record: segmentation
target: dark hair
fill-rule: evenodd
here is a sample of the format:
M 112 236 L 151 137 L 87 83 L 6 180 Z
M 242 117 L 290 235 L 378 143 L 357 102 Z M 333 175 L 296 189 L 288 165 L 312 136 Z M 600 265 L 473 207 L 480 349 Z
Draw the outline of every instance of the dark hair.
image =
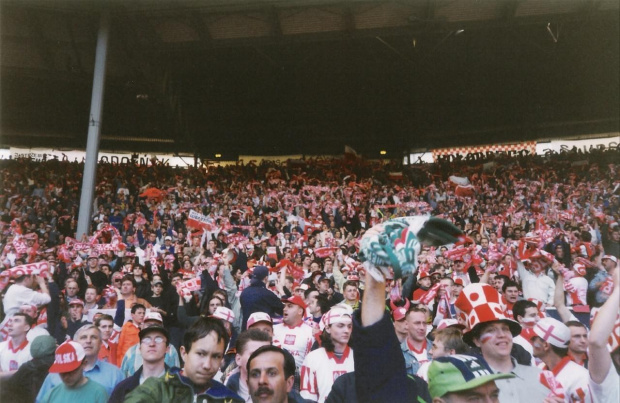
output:
M 572 320 L 567 322 L 564 324 L 568 327 L 581 327 L 587 330 L 588 332 L 588 330 L 587 326 L 579 321 L 576 320 Z
M 223 340 L 225 348 L 228 344 L 229 340 L 228 332 L 220 319 L 209 317 L 200 317 L 186 332 L 183 339 L 183 343 L 186 353 L 189 353 L 194 342 L 205 337 L 212 332 L 217 336 L 217 341 L 218 343 Z
M 244 351 L 247 344 L 251 341 L 267 342 L 272 343 L 272 337 L 267 333 L 263 331 L 256 329 L 247 329 L 239 334 L 235 345 L 236 353 L 241 355 Z
M 516 287 L 517 289 L 519 288 L 517 283 L 513 281 L 509 280 L 507 281 L 505 281 L 502 287 L 502 292 L 504 292 L 505 294 L 506 289 L 510 287 Z
M 34 319 L 30 316 L 25 313 L 21 312 L 18 312 L 13 315 L 14 316 L 20 316 L 25 318 L 25 322 L 32 328 L 32 327 L 34 323 Z
M 317 304 L 321 310 L 321 314 L 323 314 L 329 311 L 330 307 L 330 302 L 327 297 L 326 295 L 320 294 L 317 297 Z
M 144 305 L 137 303 L 131 308 L 131 313 L 134 314 L 135 314 L 138 309 L 144 309 L 146 312 L 146 307 Z
M 509 281 L 510 281 L 510 279 L 509 277 L 505 275 L 500 274 L 495 276 L 495 279 L 502 279 L 504 282 L 505 283 Z
M 126 281 L 130 281 L 135 289 L 136 287 L 137 289 L 137 283 L 133 276 L 134 275 L 125 275 L 121 280 L 121 285 Z
M 252 360 L 261 354 L 268 352 L 274 352 L 282 354 L 284 361 L 284 370 L 285 380 L 295 375 L 296 368 L 295 361 L 294 357 L 287 351 L 281 348 L 271 345 L 267 346 L 262 346 L 252 353 L 247 362 L 246 368 L 249 373 Z
M 318 290 L 317 289 L 312 287 L 313 288 L 310 288 L 304 291 L 304 298 L 307 299 L 310 294 L 311 293 L 315 291 L 318 292 Z
M 560 348 L 562 347 L 557 347 L 551 344 L 549 344 L 551 348 L 552 351 L 556 354 L 561 357 L 566 357 L 568 354 L 568 347 Z
M 359 290 L 359 289 L 358 285 L 356 281 L 355 281 L 348 280 L 344 282 L 342 288 L 343 291 L 346 290 L 347 287 L 352 286 Z
M 114 322 L 114 318 L 111 315 L 107 314 L 103 314 L 95 320 L 94 324 L 98 327 L 99 327 L 102 321 L 106 320 Z
M 531 301 L 527 300 L 520 300 L 516 302 L 515 303 L 513 307 L 513 316 L 517 321 L 518 316 L 524 317 L 526 309 L 529 308 L 538 308 L 537 304 Z

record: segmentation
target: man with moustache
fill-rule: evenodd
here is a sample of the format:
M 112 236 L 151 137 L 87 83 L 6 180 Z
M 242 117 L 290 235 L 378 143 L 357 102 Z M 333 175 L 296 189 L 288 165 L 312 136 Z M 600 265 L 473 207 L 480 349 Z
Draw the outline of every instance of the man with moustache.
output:
M 293 389 L 296 369 L 294 357 L 287 351 L 278 347 L 270 345 L 261 347 L 252 353 L 249 358 L 247 363 L 248 383 L 250 395 L 253 403 L 302 403 L 306 401 Z

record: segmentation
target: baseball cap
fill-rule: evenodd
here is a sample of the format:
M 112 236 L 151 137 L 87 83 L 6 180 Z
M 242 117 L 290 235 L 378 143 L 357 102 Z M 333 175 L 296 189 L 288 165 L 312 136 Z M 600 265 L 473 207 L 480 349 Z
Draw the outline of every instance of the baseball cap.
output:
M 290 303 L 298 306 L 305 310 L 307 306 L 304 301 L 300 296 L 295 295 L 291 297 L 282 299 L 282 302 L 286 303 Z
M 459 392 L 472 389 L 494 380 L 499 379 L 513 378 L 515 375 L 508 373 L 494 373 L 483 358 L 479 357 L 464 355 L 452 355 L 450 356 L 440 357 L 433 359 L 429 367 L 428 374 L 428 378 L 429 392 L 432 398 L 441 397 L 452 392 Z
M 151 320 L 160 321 L 158 322 L 163 323 L 163 319 L 160 313 L 156 312 L 150 312 L 146 314 L 144 318 L 144 322 Z
M 66 341 L 57 348 L 55 352 L 55 360 L 53 364 L 49 369 L 49 373 L 64 373 L 73 371 L 80 366 L 85 357 L 85 352 L 83 347 L 79 343 L 72 341 Z
M 464 286 L 464 283 L 462 278 L 457 278 L 454 280 L 454 284 L 457 285 Z
M 255 312 L 249 316 L 247 323 L 247 328 L 249 328 L 255 324 L 261 322 L 266 322 L 270 324 L 273 324 L 272 317 L 271 319 L 270 315 L 264 312 Z
M 167 235 L 164 239 L 165 241 L 169 240 L 172 241 L 172 237 L 168 236 Z
M 547 342 L 547 343 L 560 348 L 566 348 L 570 340 L 571 335 L 570 330 L 565 324 L 551 317 L 547 317 L 538 321 L 533 328 L 534 334 Z
M 615 256 L 611 255 L 605 255 L 600 259 L 604 260 L 602 259 L 607 259 L 611 260 L 616 263 L 618 263 L 618 259 Z
M 268 268 L 265 266 L 256 266 L 253 268 L 252 277 L 254 279 L 261 280 L 261 281 L 265 279 L 269 274 Z
M 150 325 L 152 326 L 147 326 L 140 330 L 139 334 L 139 338 L 141 342 L 143 338 L 150 333 L 155 332 L 159 332 L 165 335 L 168 345 L 168 343 L 170 339 L 168 330 L 161 326 L 157 325 Z
M 77 298 L 73 299 L 68 303 L 69 306 L 74 305 L 81 305 L 83 308 L 85 304 L 84 303 L 81 299 Z
M 160 280 L 155 280 L 155 282 L 154 280 L 152 284 L 153 286 L 155 285 L 159 285 L 157 284 L 163 285 L 163 282 Z

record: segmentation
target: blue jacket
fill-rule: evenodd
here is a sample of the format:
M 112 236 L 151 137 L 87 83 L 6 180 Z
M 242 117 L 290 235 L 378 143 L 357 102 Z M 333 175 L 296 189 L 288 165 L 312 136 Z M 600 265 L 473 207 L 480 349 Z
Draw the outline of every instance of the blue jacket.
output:
M 242 325 L 242 330 L 246 330 L 246 322 L 250 315 L 255 312 L 264 312 L 273 317 L 276 315 L 282 315 L 284 305 L 280 299 L 271 291 L 266 288 L 265 284 L 261 281 L 252 280 L 251 286 L 242 291 L 240 296 L 241 306 L 243 316 Z

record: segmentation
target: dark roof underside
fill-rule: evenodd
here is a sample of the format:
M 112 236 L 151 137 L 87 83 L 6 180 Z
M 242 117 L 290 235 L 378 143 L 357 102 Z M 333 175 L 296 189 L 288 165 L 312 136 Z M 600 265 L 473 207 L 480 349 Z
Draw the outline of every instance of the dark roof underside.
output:
M 243 154 L 338 154 L 346 143 L 371 158 L 382 148 L 399 154 L 402 150 L 500 142 L 619 131 L 619 1 L 554 0 L 481 1 L 477 0 L 371 1 L 238 1 L 111 1 L 111 32 L 102 131 L 101 149 L 197 153 L 206 158 L 222 152 L 225 158 Z M 82 148 L 86 146 L 100 1 L 2 1 L 1 16 L 1 106 L 0 145 Z

